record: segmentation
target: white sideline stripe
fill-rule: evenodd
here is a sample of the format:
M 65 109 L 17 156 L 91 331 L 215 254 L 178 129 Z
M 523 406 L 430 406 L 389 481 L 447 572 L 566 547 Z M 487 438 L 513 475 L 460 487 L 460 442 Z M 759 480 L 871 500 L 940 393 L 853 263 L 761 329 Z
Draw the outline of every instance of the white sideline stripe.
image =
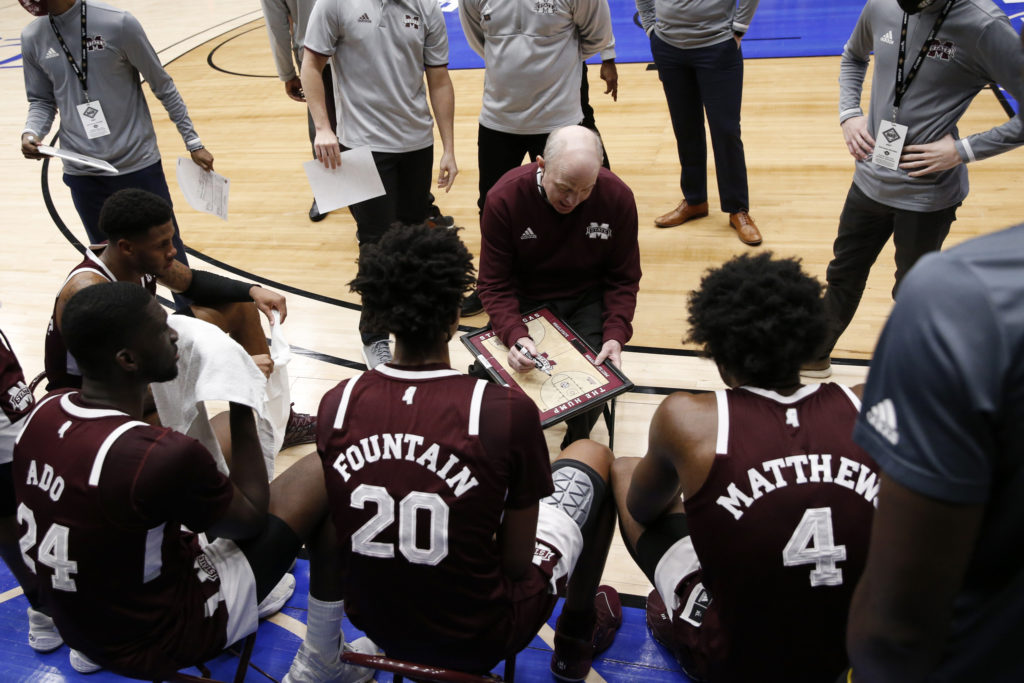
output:
M 0 604 L 6 602 L 23 594 L 23 589 L 19 586 L 11 589 L 0 594 Z
M 304 623 L 282 612 L 279 612 L 264 620 L 278 626 L 295 635 L 301 640 L 305 638 L 307 627 Z

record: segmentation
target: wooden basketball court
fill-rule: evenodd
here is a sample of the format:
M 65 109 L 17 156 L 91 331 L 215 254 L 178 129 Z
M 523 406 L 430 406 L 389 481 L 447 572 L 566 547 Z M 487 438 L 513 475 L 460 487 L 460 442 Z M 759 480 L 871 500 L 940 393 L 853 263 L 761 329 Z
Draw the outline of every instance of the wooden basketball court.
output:
M 288 294 L 289 317 L 283 331 L 299 355 L 289 369 L 296 408 L 311 413 L 327 388 L 364 369 L 357 329 L 358 301 L 345 284 L 355 275 L 355 226 L 347 210 L 336 211 L 320 224 L 307 220 L 311 194 L 301 164 L 310 158 L 304 107 L 287 98 L 274 70 L 259 4 L 256 0 L 203 1 L 111 0 L 138 17 L 179 88 L 203 142 L 215 157 L 215 169 L 232 180 L 228 222 L 190 209 L 174 181 L 176 158 L 188 155 L 159 102 L 149 98 L 177 216 L 193 266 L 260 282 Z M 681 197 L 675 144 L 660 83 L 646 61 L 619 64 L 619 100 L 613 103 L 591 68 L 591 99 L 614 171 L 634 190 L 639 210 L 643 275 L 631 344 L 624 354 L 623 370 L 637 388 L 617 400 L 615 444 L 616 455 L 640 456 L 645 452 L 649 420 L 657 404 L 672 390 L 709 390 L 723 387 L 714 367 L 686 343 L 686 298 L 706 269 L 753 248 L 801 258 L 808 271 L 823 279 L 839 214 L 852 177 L 853 165 L 837 124 L 838 56 L 753 59 L 746 61 L 743 125 L 753 215 L 765 238 L 761 248 L 740 244 L 718 207 L 712 161 L 709 157 L 710 217 L 671 229 L 656 229 L 652 219 L 676 205 Z M 69 269 L 81 259 L 73 240 L 87 240 L 55 163 L 47 168 L 20 155 L 19 139 L 27 110 L 16 38 L 30 17 L 12 0 L 0 6 L 0 138 L 6 142 L 0 164 L 4 187 L 0 207 L 3 246 L 0 250 L 0 322 L 29 376 L 43 367 L 43 338 L 55 295 Z M 971 194 L 959 211 L 947 245 L 1019 222 L 1019 184 L 1024 178 L 1024 155 L 1012 152 L 971 166 Z M 478 255 L 476 136 L 483 72 L 477 68 L 451 71 L 456 93 L 456 157 L 461 171 L 451 192 L 436 199 L 445 213 L 454 216 L 471 251 Z M 875 267 L 856 318 L 835 349 L 835 381 L 862 382 L 873 346 L 889 311 L 893 269 L 891 244 Z M 645 597 L 651 586 L 616 539 L 604 579 L 624 594 Z M 22 632 L 16 632 L 7 649 L 26 659 L 11 677 L 53 681 L 75 676 L 66 663 L 34 666 Z M 992 93 L 982 92 L 960 125 L 961 135 L 989 128 L 1007 119 Z M 24 617 L 24 603 L 8 574 L 4 576 L 0 612 L 13 630 Z M 451 346 L 453 365 L 463 371 L 472 359 L 456 339 Z M 637 669 L 601 669 L 609 680 L 635 680 Z M 280 470 L 308 449 L 295 448 L 281 456 Z M 557 426 L 547 433 L 553 453 L 563 434 Z M 467 329 L 487 323 L 483 314 L 462 321 Z M 657 646 L 637 636 L 636 645 L 652 656 Z M 593 436 L 607 443 L 605 427 L 600 423 Z

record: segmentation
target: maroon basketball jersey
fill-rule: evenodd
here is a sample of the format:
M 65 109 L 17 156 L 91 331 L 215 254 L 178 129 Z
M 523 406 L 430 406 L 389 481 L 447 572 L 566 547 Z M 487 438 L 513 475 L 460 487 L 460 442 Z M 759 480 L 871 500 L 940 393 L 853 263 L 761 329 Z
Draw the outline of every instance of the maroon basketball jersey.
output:
M 521 393 L 463 375 L 441 364 L 408 369 L 383 365 L 332 388 L 320 404 L 317 448 L 322 458 L 334 522 L 347 563 L 346 607 L 353 621 L 393 656 L 443 665 L 469 652 L 483 661 L 498 661 L 503 657 L 512 586 L 502 577 L 497 533 L 504 510 L 527 508 L 553 491 L 548 454 L 535 405 Z
M 80 388 L 82 383 L 81 374 L 74 359 L 67 350 L 61 334 L 56 324 L 56 298 L 47 329 L 44 350 L 44 364 L 47 380 L 47 391 L 64 388 Z M 58 295 L 72 278 L 81 273 L 88 272 L 96 274 L 112 282 L 117 280 L 106 265 L 98 257 L 106 247 L 106 243 L 89 247 L 85 251 L 83 261 L 73 268 L 58 291 Z M 151 275 L 144 275 L 140 282 L 152 295 L 156 296 L 156 277 Z
M 850 438 L 860 402 L 847 388 L 830 383 L 805 386 L 790 397 L 752 387 L 718 392 L 718 440 L 715 460 L 704 486 L 685 502 L 694 547 L 701 564 L 702 580 L 711 597 L 709 625 L 717 620 L 721 631 L 701 634 L 715 641 L 707 643 L 715 681 L 829 681 L 847 662 L 844 639 L 849 602 L 864 565 L 879 485 L 879 469 Z
M 41 400 L 15 445 L 13 471 L 24 562 L 38 575 L 40 592 L 66 642 L 108 668 L 131 676 L 165 673 L 213 656 L 225 646 L 226 608 L 215 598 L 220 584 L 216 570 L 205 562 L 194 534 L 181 532 L 181 524 L 197 532 L 205 530 L 225 513 L 232 497 L 231 483 L 218 471 L 210 453 L 195 440 L 168 429 L 149 426 L 115 410 L 88 407 L 74 390 L 53 393 Z
M 6 437 L 12 424 L 20 420 L 29 413 L 34 404 L 34 399 L 25 382 L 23 373 L 19 363 L 11 348 L 7 339 L 0 330 L 0 464 L 9 462 L 10 448 L 14 438 L 10 435 L 10 442 Z

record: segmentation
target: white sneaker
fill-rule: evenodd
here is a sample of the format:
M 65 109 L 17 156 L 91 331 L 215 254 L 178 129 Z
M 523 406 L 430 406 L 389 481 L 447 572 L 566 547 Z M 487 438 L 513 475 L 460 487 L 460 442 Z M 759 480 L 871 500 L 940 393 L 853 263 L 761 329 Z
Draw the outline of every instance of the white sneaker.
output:
M 31 648 L 37 652 L 46 653 L 56 649 L 63 644 L 63 640 L 52 619 L 47 615 L 28 606 L 27 611 L 29 625 L 28 642 Z
M 280 611 L 284 605 L 293 594 L 295 589 L 296 581 L 294 576 L 290 573 L 286 573 L 272 590 L 258 605 L 258 617 L 262 619 L 266 618 Z
M 362 683 L 371 679 L 375 673 L 373 669 L 345 664 L 338 659 L 329 663 L 324 661 L 303 642 L 295 656 L 288 672 L 280 683 Z M 382 654 L 382 651 L 366 636 L 345 644 L 345 651 L 352 651 L 364 654 Z
M 81 652 L 71 648 L 69 655 L 69 660 L 73 669 L 82 674 L 89 674 L 101 670 L 102 666 L 94 662 Z
M 391 362 L 392 356 L 390 349 L 390 343 L 388 339 L 382 339 L 363 346 L 363 356 L 368 369 L 371 370 L 378 365 Z

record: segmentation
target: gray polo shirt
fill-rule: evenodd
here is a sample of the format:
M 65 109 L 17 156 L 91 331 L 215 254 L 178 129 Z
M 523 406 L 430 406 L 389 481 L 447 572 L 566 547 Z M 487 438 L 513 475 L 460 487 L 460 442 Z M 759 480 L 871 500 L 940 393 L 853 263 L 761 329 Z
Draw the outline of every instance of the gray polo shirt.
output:
M 171 78 L 164 69 L 138 21 L 128 12 L 91 0 L 87 4 L 87 36 L 89 43 L 87 84 L 90 98 L 99 101 L 111 132 L 106 136 L 88 139 L 76 107 L 85 102 L 85 94 L 54 33 L 47 17 L 36 18 L 23 31 L 21 37 L 25 86 L 29 109 L 24 131 L 43 137 L 49 132 L 57 111 L 61 114 L 61 148 L 109 161 L 122 174 L 133 172 L 157 163 L 160 158 L 150 112 L 140 84 L 140 76 L 145 79 L 154 95 L 161 101 L 189 150 L 203 146 L 188 115 L 186 107 Z M 77 0 L 71 8 L 55 18 L 58 29 L 76 62 L 81 66 L 81 0 Z M 102 171 L 64 160 L 64 172 L 71 175 L 109 175 Z
M 976 94 L 990 81 L 1001 84 L 1020 102 L 1024 96 L 1024 61 L 1019 38 L 1003 11 L 989 0 L 956 0 L 917 75 L 904 96 L 896 122 L 909 126 L 906 145 L 934 142 L 949 133 L 959 139 L 957 124 Z M 863 113 L 859 104 L 870 55 L 874 51 L 875 67 L 868 118 L 868 131 L 876 138 L 881 120 L 892 120 L 898 52 L 903 14 L 895 0 L 869 0 L 844 50 L 840 70 L 840 122 Z M 853 182 L 871 199 L 895 208 L 921 212 L 937 211 L 960 203 L 968 193 L 968 176 L 965 164 L 927 177 L 911 178 L 904 170 L 890 170 L 869 162 L 857 161 Z M 1024 143 L 1024 122 L 1019 116 L 991 129 L 956 141 L 957 150 L 965 163 L 983 159 L 1015 148 Z M 946 2 L 937 0 L 928 9 L 909 17 L 905 70 L 912 65 Z
M 715 45 L 733 38 L 734 33 L 743 34 L 747 32 L 760 0 L 680 0 L 635 0 L 642 26 L 649 35 L 653 29 L 664 42 L 681 49 L 692 49 Z
M 373 151 L 394 153 L 421 150 L 433 144 L 433 121 L 427 103 L 424 70 L 425 66 L 446 66 L 448 62 L 448 40 L 443 16 L 437 0 L 318 0 L 306 26 L 305 47 L 319 54 L 331 56 L 338 116 L 338 135 L 340 143 L 347 147 L 369 146 Z
M 925 679 L 930 682 L 1024 681 L 1024 661 L 1018 652 L 1024 632 L 1024 505 L 1024 277 L 1024 224 L 1013 228 L 972 239 L 943 252 L 924 255 L 901 284 L 894 307 L 875 350 L 854 437 L 890 478 L 916 493 L 954 505 L 983 505 L 985 511 L 960 591 L 955 598 L 947 640 L 935 671 Z
M 275 68 L 280 80 L 285 82 L 297 78 L 296 64 L 301 62 L 301 56 L 306 28 L 315 0 L 260 0 L 275 64 Z
M 470 47 L 484 58 L 486 69 L 480 124 L 489 129 L 520 135 L 548 133 L 557 128 L 580 123 L 582 115 L 578 88 L 568 84 L 579 84 L 582 77 L 582 60 L 600 52 L 613 42 L 608 0 L 459 0 L 460 21 Z

